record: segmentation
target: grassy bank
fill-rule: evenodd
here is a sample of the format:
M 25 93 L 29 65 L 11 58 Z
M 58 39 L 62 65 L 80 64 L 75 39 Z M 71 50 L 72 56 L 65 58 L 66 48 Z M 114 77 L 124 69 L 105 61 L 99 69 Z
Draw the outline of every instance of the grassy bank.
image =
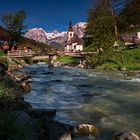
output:
M 81 59 L 81 58 L 74 57 L 70 56 L 60 56 L 56 59 L 56 61 L 63 63 L 67 65 L 78 65 Z
M 124 52 L 125 60 L 125 65 L 128 70 L 140 70 L 140 48 L 136 48 L 136 49 L 125 50 Z
M 113 70 L 118 70 L 118 69 L 120 70 L 124 68 L 127 70 L 140 70 L 140 48 L 136 48 L 134 49 L 129 49 L 125 50 L 120 53 L 116 54 L 112 57 L 110 61 L 105 62 L 103 65 L 99 66 L 97 66 L 97 69 L 103 69 L 110 70 L 108 69 Z
M 124 50 L 121 52 L 115 52 L 112 58 L 104 63 L 104 64 L 101 65 L 96 67 L 96 69 L 102 70 L 100 69 L 111 70 L 120 70 L 124 68 L 127 70 L 140 70 L 140 48 L 136 48 L 134 49 L 130 49 Z M 81 59 L 83 58 L 79 58 L 70 56 L 60 56 L 55 60 L 58 62 L 60 62 L 67 65 L 74 65 L 74 66 L 79 64 Z

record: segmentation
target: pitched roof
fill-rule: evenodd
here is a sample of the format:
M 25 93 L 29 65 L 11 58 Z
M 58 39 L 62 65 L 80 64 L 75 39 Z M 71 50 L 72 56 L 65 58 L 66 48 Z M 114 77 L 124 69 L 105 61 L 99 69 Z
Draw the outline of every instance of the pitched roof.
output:
M 70 39 L 67 43 L 67 45 L 72 45 L 73 43 L 77 43 L 77 45 L 82 45 L 82 40 L 77 36 L 79 35 L 75 35 L 74 37 Z

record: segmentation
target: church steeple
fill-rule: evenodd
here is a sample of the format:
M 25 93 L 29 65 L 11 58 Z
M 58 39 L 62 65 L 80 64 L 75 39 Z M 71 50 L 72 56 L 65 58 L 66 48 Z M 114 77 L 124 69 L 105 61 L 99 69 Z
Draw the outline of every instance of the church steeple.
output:
M 70 20 L 69 25 L 68 31 L 73 31 L 72 22 Z
M 73 39 L 74 33 L 74 31 L 72 26 L 72 22 L 70 20 L 69 24 L 68 33 L 68 42 L 72 37 Z

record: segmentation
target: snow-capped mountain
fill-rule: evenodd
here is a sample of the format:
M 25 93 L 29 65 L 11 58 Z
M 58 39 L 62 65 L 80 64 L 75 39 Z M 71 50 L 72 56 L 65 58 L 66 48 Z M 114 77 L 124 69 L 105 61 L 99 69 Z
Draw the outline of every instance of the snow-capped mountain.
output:
M 67 35 L 66 34 L 66 32 L 59 32 L 56 30 L 52 31 L 54 32 L 47 33 L 46 31 L 46 35 L 48 39 L 49 40 L 59 37 Z
M 44 29 L 40 28 L 34 28 L 29 30 L 28 29 L 28 33 L 27 31 L 24 36 L 30 39 L 31 39 L 35 40 L 39 42 L 48 43 L 48 44 L 53 41 L 56 40 L 56 42 L 61 42 L 59 43 L 63 42 L 62 38 L 66 38 L 64 37 L 68 34 L 65 32 L 59 32 L 56 30 L 52 31 L 54 32 L 47 33 Z
M 73 28 L 75 33 L 76 34 L 80 37 L 78 38 L 83 38 L 87 24 L 86 22 L 80 22 L 76 24 L 75 24 Z
M 39 42 L 48 43 L 48 38 L 47 40 L 46 32 L 41 28 L 34 28 L 30 30 L 28 30 L 27 34 L 26 32 L 24 36 L 30 39 L 31 39 L 35 40 Z
M 35 28 L 28 30 L 28 31 L 24 36 L 30 39 L 36 40 L 36 41 L 45 43 L 50 44 L 52 44 L 54 42 L 62 44 L 67 41 L 67 31 L 59 32 L 56 30 L 55 30 L 52 32 L 46 32 L 44 29 L 40 28 Z M 80 22 L 76 24 L 73 27 L 75 34 L 77 34 L 81 39 L 84 35 L 84 31 L 86 27 L 87 24 L 84 22 Z

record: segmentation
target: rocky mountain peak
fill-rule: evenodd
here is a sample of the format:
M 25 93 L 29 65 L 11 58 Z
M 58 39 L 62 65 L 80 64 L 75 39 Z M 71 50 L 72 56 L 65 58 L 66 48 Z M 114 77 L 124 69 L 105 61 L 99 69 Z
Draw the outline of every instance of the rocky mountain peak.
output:
M 44 29 L 40 28 L 35 28 L 28 30 L 27 34 L 26 32 L 24 36 L 30 39 L 32 39 L 39 42 L 48 43 L 47 36 L 46 35 L 46 31 L 45 33 Z
M 48 44 L 52 44 L 52 42 L 54 42 L 62 44 L 67 41 L 67 31 L 60 32 L 56 30 L 55 30 L 52 32 L 47 32 L 42 28 L 32 28 L 34 29 L 30 29 L 25 35 L 25 37 L 35 40 L 39 42 L 48 43 Z M 83 38 L 84 34 L 87 24 L 86 22 L 80 22 L 76 24 L 73 27 L 75 34 L 79 36 L 81 38 Z

